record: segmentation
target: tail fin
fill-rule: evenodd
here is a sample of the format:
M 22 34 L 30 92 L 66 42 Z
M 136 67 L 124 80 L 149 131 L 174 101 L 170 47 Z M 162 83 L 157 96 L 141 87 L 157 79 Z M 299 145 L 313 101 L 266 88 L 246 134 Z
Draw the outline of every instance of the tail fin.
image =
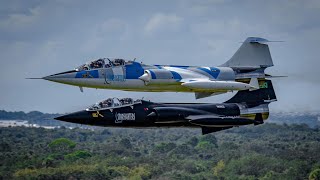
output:
M 251 106 L 255 106 L 266 103 L 272 102 L 277 100 L 276 96 L 271 80 L 262 79 L 264 80 L 258 80 L 259 85 L 259 89 L 253 91 L 247 90 L 242 91 L 238 91 L 235 96 L 232 97 L 232 98 L 225 102 L 226 103 L 245 103 Z
M 265 43 L 270 42 L 272 42 L 265 39 L 257 37 L 248 37 L 243 43 L 241 46 L 231 58 L 230 60 L 220 66 L 225 67 L 230 67 L 236 69 L 253 69 L 264 68 L 268 67 L 273 66 L 273 62 L 271 56 L 268 45 Z

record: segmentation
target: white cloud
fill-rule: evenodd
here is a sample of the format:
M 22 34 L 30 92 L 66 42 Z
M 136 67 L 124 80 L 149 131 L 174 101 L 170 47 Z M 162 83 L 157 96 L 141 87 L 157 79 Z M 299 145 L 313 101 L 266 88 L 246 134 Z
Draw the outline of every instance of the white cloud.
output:
M 40 18 L 41 14 L 41 9 L 40 7 L 36 7 L 34 8 L 30 8 L 28 11 L 28 13 L 17 13 L 9 14 L 7 18 L 1 21 L 0 22 L 0 27 L 1 29 L 5 29 L 14 30 L 24 28 L 25 26 L 29 26 Z
M 177 31 L 181 25 L 183 18 L 180 17 L 174 14 L 170 14 L 156 13 L 158 14 L 154 14 L 149 20 L 145 26 L 145 32 L 148 34 L 153 34 L 154 32 L 165 31 Z

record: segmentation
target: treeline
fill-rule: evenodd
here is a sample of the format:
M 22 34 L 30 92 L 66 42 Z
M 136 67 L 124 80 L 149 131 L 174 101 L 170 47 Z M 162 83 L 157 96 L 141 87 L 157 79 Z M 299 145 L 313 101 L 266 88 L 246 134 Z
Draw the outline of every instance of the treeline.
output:
M 54 114 L 44 113 L 37 111 L 33 111 L 26 113 L 22 111 L 10 112 L 11 111 L 0 110 L 0 121 L 3 120 L 24 120 L 28 121 L 28 123 L 32 124 L 36 124 L 42 126 L 56 126 L 75 127 L 80 127 L 80 125 L 76 124 L 59 121 L 58 120 L 54 120 L 55 117 L 61 116 L 61 114 Z
M 287 124 L 306 124 L 311 127 L 320 127 L 320 114 L 318 113 L 309 113 L 299 114 L 295 114 L 285 113 L 287 114 L 279 113 L 271 113 L 269 119 L 265 122 L 268 122 L 280 124 L 286 123 Z
M 52 114 L 44 113 L 37 111 L 33 111 L 26 113 L 22 111 L 17 111 L 13 112 L 2 110 L 0 110 L 0 119 L 5 120 L 50 120 L 60 115 L 58 114 Z
M 106 128 L 100 130 L 70 129 L 63 128 L 51 130 L 40 128 L 12 127 L 8 128 L 0 128 L 0 159 L 1 163 L 0 170 L 0 179 L 140 179 L 291 179 L 320 179 L 320 128 L 310 128 L 306 125 L 280 125 L 268 123 L 263 125 L 242 127 L 202 136 L 200 130 L 192 129 L 128 129 Z

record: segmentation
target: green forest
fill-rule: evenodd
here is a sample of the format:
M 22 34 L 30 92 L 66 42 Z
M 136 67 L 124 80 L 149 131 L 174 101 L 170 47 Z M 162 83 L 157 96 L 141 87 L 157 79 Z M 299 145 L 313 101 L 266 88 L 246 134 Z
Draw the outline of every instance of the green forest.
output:
M 161 128 L 149 129 L 134 129 L 106 128 L 88 129 L 76 128 L 72 129 L 63 127 L 54 129 L 19 127 L 0 127 L 1 140 L 0 153 L 0 179 L 291 179 L 320 179 L 320 127 L 311 128 L 307 125 L 287 124 L 281 125 L 270 123 L 257 126 L 250 126 L 235 128 L 207 135 L 201 135 L 201 131 L 197 129 L 178 128 L 172 129 Z

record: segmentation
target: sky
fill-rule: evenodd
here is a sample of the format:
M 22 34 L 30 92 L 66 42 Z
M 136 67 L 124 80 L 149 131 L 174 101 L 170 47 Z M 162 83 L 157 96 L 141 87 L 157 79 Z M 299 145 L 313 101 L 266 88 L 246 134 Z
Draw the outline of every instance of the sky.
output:
M 82 109 L 100 100 L 110 97 L 123 97 L 142 98 L 158 102 L 223 102 L 235 94 L 230 93 L 199 100 L 195 100 L 193 93 L 150 93 L 92 89 L 85 88 L 82 94 L 78 87 L 65 85 L 42 80 L 26 80 L 30 77 L 40 77 L 73 69 L 78 66 L 90 60 L 105 57 L 130 59 L 136 59 L 146 64 L 163 64 L 209 66 L 218 66 L 228 60 L 240 46 L 242 41 L 251 36 L 263 37 L 269 40 L 279 40 L 285 42 L 269 44 L 272 57 L 275 66 L 267 69 L 267 73 L 275 75 L 287 75 L 287 78 L 272 79 L 278 100 L 270 105 L 271 112 L 312 112 L 320 110 L 319 50 L 320 34 L 320 0 L 283 0 L 257 1 L 245 0 L 241 1 L 221 0 L 139 0 L 135 1 L 125 0 L 47 0 L 0 0 L 0 109 L 11 111 L 23 111 L 27 112 L 35 110 L 50 113 L 66 113 Z

